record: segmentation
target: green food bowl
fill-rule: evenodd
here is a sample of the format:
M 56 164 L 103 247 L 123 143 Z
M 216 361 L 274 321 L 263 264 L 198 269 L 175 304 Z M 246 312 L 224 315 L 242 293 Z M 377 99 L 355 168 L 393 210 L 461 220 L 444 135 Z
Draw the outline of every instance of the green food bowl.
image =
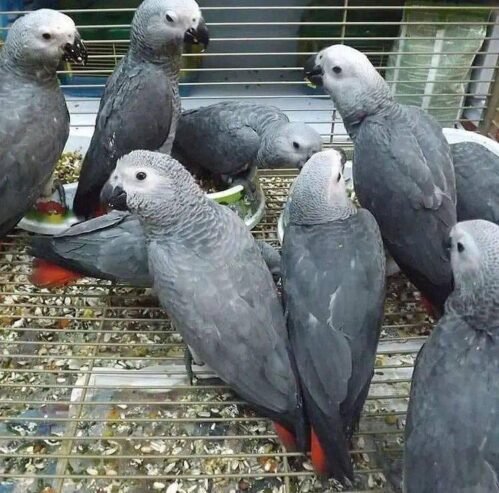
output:
M 59 197 L 56 191 L 50 201 L 46 202 L 47 206 L 43 212 L 40 211 L 40 204 L 28 212 L 22 220 L 18 223 L 18 227 L 27 231 L 38 234 L 53 235 L 60 234 L 72 225 L 82 220 L 72 213 L 72 207 L 77 187 L 77 182 L 72 182 L 64 185 L 66 203 L 69 210 L 61 210 Z M 228 207 L 239 215 L 250 229 L 254 228 L 262 219 L 265 209 L 265 197 L 257 175 L 252 179 L 256 189 L 253 200 L 249 200 L 242 185 L 233 186 L 228 189 L 206 194 L 211 199 Z

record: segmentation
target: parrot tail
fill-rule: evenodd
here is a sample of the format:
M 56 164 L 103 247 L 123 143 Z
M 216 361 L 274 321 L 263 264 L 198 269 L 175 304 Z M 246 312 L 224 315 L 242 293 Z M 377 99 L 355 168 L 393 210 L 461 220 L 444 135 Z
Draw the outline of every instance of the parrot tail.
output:
M 297 448 L 296 440 L 294 434 L 284 427 L 276 422 L 273 422 L 274 428 L 280 440 L 288 452 L 296 452 Z
M 99 217 L 104 215 L 108 213 L 108 212 L 107 208 L 103 205 L 101 203 L 94 212 L 93 217 Z
M 70 284 L 83 277 L 83 276 L 77 273 L 58 266 L 42 259 L 35 259 L 33 262 L 32 272 L 29 279 L 31 283 L 40 288 L 52 288 L 61 287 Z
M 422 295 L 421 296 L 421 303 L 428 314 L 428 315 L 436 320 L 440 318 L 442 314 L 440 309 L 434 305 L 426 298 Z
M 318 475 L 323 476 L 328 476 L 328 463 L 326 453 L 321 445 L 319 440 L 314 430 L 311 428 L 311 461 L 315 471 Z

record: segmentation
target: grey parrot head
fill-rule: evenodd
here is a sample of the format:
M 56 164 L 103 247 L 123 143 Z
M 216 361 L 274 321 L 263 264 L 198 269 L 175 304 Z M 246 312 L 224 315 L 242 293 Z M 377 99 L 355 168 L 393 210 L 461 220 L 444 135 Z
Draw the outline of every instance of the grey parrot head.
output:
M 188 171 L 177 161 L 168 155 L 156 152 L 139 150 L 129 153 L 118 160 L 117 165 L 103 189 L 101 195 L 102 201 L 117 210 L 128 210 L 147 220 L 149 223 L 167 225 L 181 221 L 184 217 L 188 218 L 198 204 L 204 200 L 204 193 L 196 183 Z
M 72 19 L 66 15 L 52 9 L 41 9 L 26 14 L 15 21 L 9 31 L 2 53 L 5 60 L 14 66 L 31 70 L 42 70 L 51 72 L 55 77 L 55 72 L 62 59 L 80 64 L 86 64 L 87 58 L 87 51 Z
M 364 54 L 350 46 L 337 44 L 324 49 L 309 59 L 304 68 L 305 76 L 313 85 L 320 86 L 333 98 L 343 118 L 350 116 L 362 116 L 354 114 L 369 112 L 373 105 L 379 104 L 379 99 L 391 98 L 391 94 L 387 84 Z
M 293 184 L 290 191 L 286 214 L 287 214 L 286 223 L 307 225 L 320 224 L 346 218 L 356 213 L 356 209 L 348 196 L 343 173 L 345 163 L 342 154 L 335 150 L 331 149 L 314 154 L 307 162 Z
M 172 54 L 172 48 L 174 54 L 181 54 L 183 42 L 191 44 L 201 44 L 206 48 L 209 42 L 209 32 L 198 4 L 193 0 L 144 0 L 135 13 L 131 28 L 131 47 L 156 56 Z
M 322 140 L 320 134 L 311 127 L 302 123 L 285 123 L 272 129 L 262 145 L 258 157 L 258 166 L 262 168 L 271 168 L 271 169 L 288 167 L 301 169 L 310 158 L 314 154 L 321 151 L 322 147 Z
M 455 292 L 450 298 L 467 299 L 473 302 L 469 305 L 479 309 L 480 304 L 492 298 L 499 307 L 499 225 L 483 220 L 471 220 L 458 223 L 452 228 L 449 238 L 449 246 L 452 269 L 454 278 Z

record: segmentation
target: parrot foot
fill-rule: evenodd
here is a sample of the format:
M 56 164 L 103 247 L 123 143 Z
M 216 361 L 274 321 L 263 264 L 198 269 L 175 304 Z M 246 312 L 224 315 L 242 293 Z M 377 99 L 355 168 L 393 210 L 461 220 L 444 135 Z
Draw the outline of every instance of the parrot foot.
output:
M 68 210 L 68 208 L 66 198 L 66 193 L 63 184 L 58 180 L 54 180 L 53 185 L 58 194 L 59 198 L 59 200 L 64 209 L 64 210 Z
M 194 384 L 194 376 L 195 376 L 192 368 L 193 358 L 192 354 L 188 346 L 185 350 L 184 353 L 184 362 L 186 370 L 190 385 L 193 386 Z
M 200 367 L 205 364 L 197 360 L 195 352 L 187 346 L 184 353 L 184 361 L 187 375 L 191 386 L 196 386 L 200 385 L 205 386 L 218 386 L 225 385 L 224 381 L 217 377 L 200 377 L 196 375 L 193 369 L 193 363 Z
M 256 169 L 251 168 L 246 170 L 235 176 L 225 175 L 220 176 L 221 181 L 227 185 L 233 187 L 239 185 L 243 186 L 247 200 L 253 203 L 257 198 L 257 189 L 253 181 L 256 171 Z
M 254 183 L 250 180 L 246 178 L 238 178 L 233 181 L 234 186 L 238 185 L 242 185 L 244 188 L 246 199 L 250 202 L 254 202 L 257 198 L 257 189 Z

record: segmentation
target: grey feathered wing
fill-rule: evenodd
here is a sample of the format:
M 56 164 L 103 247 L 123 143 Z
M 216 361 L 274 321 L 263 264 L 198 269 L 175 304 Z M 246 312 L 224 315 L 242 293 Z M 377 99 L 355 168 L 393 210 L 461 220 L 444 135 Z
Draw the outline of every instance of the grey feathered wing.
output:
M 373 373 L 374 361 L 383 312 L 385 281 L 383 249 L 375 221 L 367 211 L 360 211 L 357 215 L 347 220 L 312 226 L 289 225 L 285 233 L 282 254 L 282 264 L 288 328 L 302 386 L 306 410 L 313 428 L 327 456 L 328 474 L 341 481 L 353 477 L 348 441 L 359 419 Z
M 108 214 L 74 225 L 62 234 L 50 237 L 32 237 L 28 250 L 29 254 L 86 276 L 129 283 L 134 286 L 152 286 L 152 280 L 149 274 L 147 250 L 144 232 L 139 219 L 127 213 L 113 211 Z
M 163 145 L 169 135 L 173 116 L 173 91 L 166 77 L 159 68 L 147 63 L 134 64 L 126 57 L 108 81 L 100 105 L 93 137 L 83 162 L 73 209 L 79 216 L 90 217 L 100 205 L 100 194 L 102 187 L 109 177 L 120 157 L 136 149 L 157 150 Z
M 2 206 L 0 210 L 0 237 L 8 233 L 34 204 L 39 197 L 45 184 L 49 179 L 62 152 L 69 134 L 69 116 L 62 95 L 55 95 L 48 91 L 37 91 L 36 87 L 25 85 L 14 79 L 9 79 L 6 73 L 0 75 L 0 195 L 2 199 Z
M 423 144 L 419 142 L 409 126 L 398 125 L 381 117 L 370 117 L 364 121 L 356 141 L 353 172 L 356 191 L 361 205 L 373 213 L 378 223 L 387 248 L 402 270 L 430 302 L 441 308 L 452 289 L 452 279 L 450 265 L 445 252 L 445 246 L 450 228 L 456 223 L 456 209 L 450 192 L 445 191 L 451 188 L 446 183 L 444 173 L 435 173 L 436 164 L 430 166 L 422 150 Z
M 179 121 L 172 151 L 172 155 L 191 171 L 196 172 L 200 169 L 208 171 L 216 175 L 232 175 L 242 172 L 255 163 L 260 144 L 260 135 L 248 124 L 243 115 L 233 112 L 230 105 L 216 105 L 216 107 L 202 108 L 184 112 Z
M 419 353 L 414 370 L 406 428 L 404 477 L 405 493 L 438 493 L 499 492 L 499 414 L 499 383 L 496 377 L 499 371 L 499 352 L 495 333 L 491 338 L 486 331 L 475 331 L 462 320 L 444 318 L 435 329 Z
M 409 120 L 412 124 L 412 131 L 419 144 L 427 165 L 430 169 L 437 185 L 448 195 L 455 204 L 457 200 L 455 173 L 452 164 L 452 155 L 450 147 L 442 132 L 442 128 L 437 120 L 419 107 L 411 106 L 404 106 L 403 108 L 407 113 Z
M 475 142 L 463 142 L 450 145 L 454 163 L 458 196 L 457 207 L 458 221 L 477 219 L 484 219 L 499 224 L 499 157 L 485 147 Z
M 232 253 L 218 262 L 209 257 L 214 252 L 207 252 L 206 256 L 193 258 L 191 251 L 174 245 L 160 246 L 153 241 L 149 248 L 150 261 L 154 272 L 154 285 L 164 308 L 174 321 L 185 342 L 229 385 L 258 411 L 292 430 L 296 427 L 299 401 L 299 394 L 287 351 L 286 332 L 282 310 L 272 278 L 255 243 L 247 231 L 242 236 L 234 231 Z

